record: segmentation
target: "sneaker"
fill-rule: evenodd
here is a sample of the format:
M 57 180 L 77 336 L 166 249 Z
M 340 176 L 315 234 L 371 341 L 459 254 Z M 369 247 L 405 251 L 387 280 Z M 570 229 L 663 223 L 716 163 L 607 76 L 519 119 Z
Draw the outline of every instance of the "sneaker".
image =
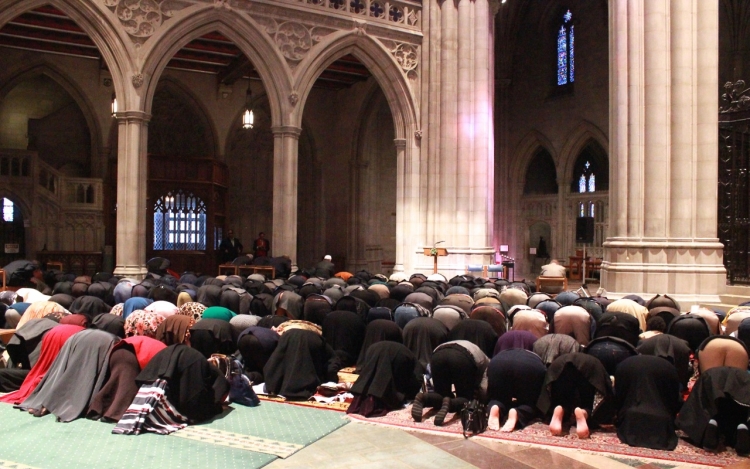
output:
M 735 449 L 738 454 L 743 455 L 747 455 L 750 451 L 750 432 L 745 424 L 740 424 L 737 428 L 736 436 Z
M 442 426 L 449 410 L 450 404 L 450 397 L 444 397 L 442 403 L 441 408 L 437 413 L 434 420 L 434 424 L 437 426 Z
M 419 392 L 415 398 L 412 405 L 411 414 L 414 421 L 418 423 L 422 421 L 422 416 L 424 404 L 424 393 Z

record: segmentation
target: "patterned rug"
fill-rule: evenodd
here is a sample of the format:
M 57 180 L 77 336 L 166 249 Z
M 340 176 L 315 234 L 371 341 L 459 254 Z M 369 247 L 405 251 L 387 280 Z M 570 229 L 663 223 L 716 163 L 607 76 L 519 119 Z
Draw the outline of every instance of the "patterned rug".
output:
M 549 434 L 548 426 L 541 423 L 536 423 L 519 431 L 504 433 L 490 430 L 474 438 L 482 438 L 563 448 L 569 448 L 597 453 L 606 453 L 630 457 L 678 462 L 722 467 L 739 462 L 747 462 L 748 458 L 738 456 L 732 448 L 721 447 L 718 452 L 709 452 L 695 446 L 681 438 L 675 451 L 654 450 L 629 446 L 620 442 L 613 426 L 593 431 L 589 439 L 581 440 L 576 437 L 574 426 L 570 434 L 556 438 Z M 404 410 L 394 411 L 381 418 L 366 418 L 359 415 L 349 414 L 350 419 L 359 421 L 418 431 L 446 433 L 461 435 L 462 430 L 459 414 L 449 414 L 443 427 L 436 427 L 433 422 L 434 410 L 427 414 L 421 423 L 415 423 L 411 417 L 411 406 L 407 406 Z

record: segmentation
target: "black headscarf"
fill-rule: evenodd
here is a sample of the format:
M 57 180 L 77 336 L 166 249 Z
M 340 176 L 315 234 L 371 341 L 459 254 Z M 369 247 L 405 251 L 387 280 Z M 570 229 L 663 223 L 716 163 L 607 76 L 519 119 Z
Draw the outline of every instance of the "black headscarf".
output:
M 99 314 L 107 313 L 111 310 L 111 306 L 107 305 L 102 299 L 90 296 L 83 296 L 76 299 L 71 305 L 70 312 L 74 314 L 82 314 L 88 317 L 90 322 Z
M 238 339 L 238 348 L 243 358 L 245 370 L 248 374 L 255 373 L 251 380 L 258 383 L 263 381 L 263 369 L 277 345 L 280 337 L 278 333 L 270 329 L 257 326 L 253 326 L 244 330 L 240 335 Z
M 221 353 L 226 355 L 230 355 L 236 351 L 236 338 L 235 331 L 229 322 L 217 319 L 201 319 L 190 328 L 191 336 L 190 341 L 193 348 L 201 352 L 205 358 L 209 358 L 213 353 Z
M 207 307 L 216 306 L 220 306 L 221 286 L 206 283 L 199 288 L 197 295 L 197 301 L 203 304 Z
M 369 323 L 366 328 L 364 339 L 357 361 L 357 373 L 359 373 L 365 361 L 367 349 L 376 343 L 384 341 L 391 341 L 399 343 L 403 343 L 402 331 L 400 327 L 390 320 L 384 319 L 378 319 Z
M 493 354 L 498 337 L 490 324 L 484 321 L 473 319 L 467 319 L 458 323 L 448 334 L 448 341 L 461 340 L 466 340 L 476 345 L 490 358 Z
M 363 318 L 357 314 L 349 311 L 333 311 L 325 317 L 322 327 L 324 340 L 335 352 L 328 365 L 328 375 L 333 381 L 337 372 L 342 368 L 350 366 L 355 364 L 363 344 L 366 328 L 366 324 Z
M 688 343 L 684 340 L 668 334 L 660 334 L 643 341 L 637 348 L 638 352 L 643 355 L 653 355 L 665 359 L 671 363 L 675 368 L 679 377 L 681 385 L 686 388 L 688 381 L 692 374 L 692 370 L 689 361 L 691 350 Z
M 674 319 L 669 325 L 668 334 L 673 335 L 687 341 L 692 351 L 696 351 L 703 341 L 710 336 L 710 330 L 706 322 L 702 317 L 690 315 L 685 315 Z
M 124 325 L 124 320 L 122 317 L 111 314 L 105 314 L 101 314 L 95 317 L 91 324 L 91 328 L 105 331 L 115 335 L 121 338 L 125 338 Z
M 426 368 L 430 361 L 435 348 L 448 340 L 448 330 L 446 326 L 438 320 L 430 317 L 418 317 L 408 322 L 403 331 L 403 335 L 404 345 L 412 351 L 421 365 Z
M 603 336 L 616 337 L 625 340 L 634 347 L 638 345 L 640 329 L 639 320 L 628 313 L 613 312 L 603 314 L 598 322 L 594 338 L 605 337 Z

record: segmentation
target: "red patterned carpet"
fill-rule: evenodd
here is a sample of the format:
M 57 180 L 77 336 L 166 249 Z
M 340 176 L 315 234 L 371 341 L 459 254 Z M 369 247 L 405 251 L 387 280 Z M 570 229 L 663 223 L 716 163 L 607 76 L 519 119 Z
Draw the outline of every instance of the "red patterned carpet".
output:
M 747 462 L 748 458 L 738 456 L 732 448 L 720 448 L 720 452 L 708 452 L 681 439 L 675 451 L 654 450 L 628 446 L 620 442 L 613 427 L 593 431 L 590 439 L 582 440 L 578 439 L 574 432 L 566 436 L 554 437 L 549 434 L 548 427 L 540 422 L 521 430 L 510 433 L 502 433 L 498 431 L 488 431 L 479 436 L 496 440 L 544 445 L 554 447 L 570 448 L 593 452 L 599 452 L 638 458 L 647 458 L 660 460 L 722 467 L 743 461 Z M 454 417 L 450 414 L 443 427 L 434 426 L 433 419 L 434 412 L 426 415 L 422 423 L 417 423 L 412 420 L 410 412 L 411 406 L 404 409 L 392 412 L 381 418 L 367 418 L 357 415 L 349 415 L 354 420 L 414 430 L 461 434 L 461 424 L 457 413 Z

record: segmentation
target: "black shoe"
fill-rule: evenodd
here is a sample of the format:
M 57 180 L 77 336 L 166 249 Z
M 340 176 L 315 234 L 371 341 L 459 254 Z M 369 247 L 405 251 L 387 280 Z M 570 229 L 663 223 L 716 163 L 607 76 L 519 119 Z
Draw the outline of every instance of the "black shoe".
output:
M 745 424 L 741 424 L 737 427 L 735 447 L 735 451 L 740 455 L 747 455 L 750 451 L 750 432 Z
M 718 445 L 718 427 L 716 421 L 712 419 L 709 422 L 704 432 L 703 441 L 703 448 L 710 450 L 715 450 Z
M 418 423 L 422 421 L 422 416 L 424 404 L 424 394 L 420 392 L 415 398 L 412 405 L 411 414 L 414 421 Z
M 437 413 L 435 417 L 434 422 L 435 426 L 442 426 L 449 410 L 450 406 L 450 397 L 446 397 L 442 399 L 442 404 L 440 409 Z

